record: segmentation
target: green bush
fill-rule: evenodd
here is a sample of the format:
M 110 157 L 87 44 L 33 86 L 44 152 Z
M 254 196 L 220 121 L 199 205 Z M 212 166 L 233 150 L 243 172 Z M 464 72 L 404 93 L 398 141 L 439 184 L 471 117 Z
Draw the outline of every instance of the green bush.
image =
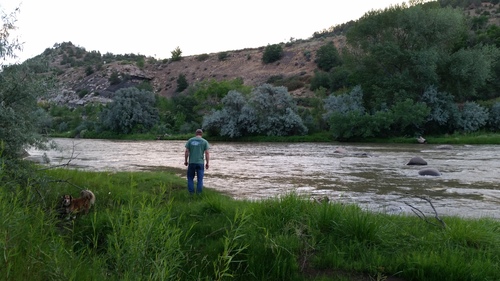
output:
M 109 81 L 111 85 L 116 85 L 121 83 L 121 79 L 119 73 L 115 70 L 113 70 L 109 78 Z
M 341 59 L 338 51 L 333 43 L 334 42 L 330 42 L 325 45 L 321 46 L 318 50 L 317 49 L 315 62 L 318 66 L 318 68 L 322 70 L 327 72 L 331 70 L 333 68 L 341 64 Z
M 204 61 L 208 59 L 209 57 L 209 55 L 205 53 L 203 54 L 201 54 L 196 57 L 197 60 L 200 61 Z
M 172 52 L 171 50 L 172 58 L 171 56 L 172 61 L 180 61 L 182 58 L 182 52 L 180 48 L 178 47 L 176 47 Z
M 271 63 L 277 61 L 281 59 L 283 55 L 283 50 L 280 44 L 274 44 L 272 45 L 268 45 L 265 49 L 263 55 L 262 61 L 267 64 L 267 63 Z
M 181 73 L 178 77 L 177 80 L 177 85 L 176 92 L 180 93 L 181 92 L 185 90 L 189 85 L 188 83 L 185 75 Z
M 218 53 L 218 60 L 220 61 L 224 61 L 229 57 L 229 53 L 227 52 L 222 52 Z

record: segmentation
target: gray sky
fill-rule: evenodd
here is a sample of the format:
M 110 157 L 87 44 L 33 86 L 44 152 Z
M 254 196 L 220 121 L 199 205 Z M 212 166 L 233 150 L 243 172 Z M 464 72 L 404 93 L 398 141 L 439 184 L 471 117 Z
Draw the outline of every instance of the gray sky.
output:
M 255 0 L 251 1 L 225 0 L 143 0 L 139 1 L 119 0 L 1 0 L 0 9 L 7 13 L 20 6 L 20 12 L 17 17 L 17 36 L 24 44 L 23 51 L 17 53 L 20 62 L 40 54 L 47 48 L 53 47 L 55 43 L 70 42 L 89 51 L 97 50 L 102 53 L 125 54 L 132 53 L 155 57 L 159 59 L 170 58 L 172 50 L 179 46 L 184 56 L 252 48 L 289 41 L 292 37 L 296 39 L 306 39 L 311 37 L 313 33 L 335 25 L 358 19 L 368 11 L 381 9 L 405 2 L 397 0 L 344 0 L 340 1 L 316 0 L 299 1 L 293 0 Z

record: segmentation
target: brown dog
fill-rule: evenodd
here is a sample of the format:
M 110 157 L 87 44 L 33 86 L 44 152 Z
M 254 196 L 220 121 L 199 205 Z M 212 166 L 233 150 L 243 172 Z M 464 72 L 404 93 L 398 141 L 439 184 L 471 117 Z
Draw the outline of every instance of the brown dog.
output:
M 91 207 L 95 202 L 95 196 L 92 191 L 88 190 L 81 190 L 81 197 L 77 198 L 74 198 L 70 195 L 64 195 L 62 199 L 62 206 L 64 209 L 65 214 L 69 214 L 74 216 L 83 211 L 87 215 Z

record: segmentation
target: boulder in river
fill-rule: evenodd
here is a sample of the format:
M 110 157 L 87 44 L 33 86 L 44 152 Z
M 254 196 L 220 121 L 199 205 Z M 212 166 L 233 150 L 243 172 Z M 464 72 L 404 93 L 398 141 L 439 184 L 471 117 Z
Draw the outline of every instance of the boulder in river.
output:
M 405 165 L 427 165 L 427 162 L 422 158 L 417 156 L 412 158 L 411 158 L 407 164 Z
M 418 174 L 422 176 L 441 176 L 441 174 L 437 169 L 433 168 L 424 168 L 419 171 Z

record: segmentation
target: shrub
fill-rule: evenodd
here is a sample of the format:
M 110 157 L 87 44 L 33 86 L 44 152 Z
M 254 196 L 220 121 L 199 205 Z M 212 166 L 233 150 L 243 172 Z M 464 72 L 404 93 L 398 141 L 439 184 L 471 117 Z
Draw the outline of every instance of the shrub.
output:
M 330 89 L 331 85 L 330 75 L 326 72 L 322 71 L 315 71 L 315 73 L 312 79 L 311 80 L 310 86 L 310 90 L 314 91 L 321 88 Z
M 87 89 L 80 89 L 79 91 L 78 89 L 78 94 L 79 98 L 82 98 L 89 93 L 89 90 Z
M 496 131 L 500 130 L 500 102 L 497 102 L 492 106 L 490 114 L 490 118 L 488 121 L 488 123 L 491 129 Z
M 422 96 L 421 101 L 425 103 L 430 109 L 430 112 L 427 118 L 427 122 L 426 127 L 431 133 L 440 132 L 451 132 L 454 126 L 454 122 L 455 116 L 459 115 L 458 108 L 454 102 L 454 98 L 451 94 L 444 92 L 438 92 L 435 86 L 427 88 Z
M 115 70 L 113 70 L 110 76 L 109 81 L 111 85 L 116 85 L 120 83 L 121 83 L 121 79 L 119 73 Z
M 307 128 L 303 123 L 302 119 L 297 113 L 297 107 L 294 101 L 284 87 L 274 87 L 268 84 L 257 87 L 253 90 L 249 99 L 247 100 L 244 95 L 236 91 L 230 91 L 222 100 L 224 107 L 220 110 L 214 111 L 209 115 L 204 118 L 203 125 L 209 132 L 232 138 L 251 135 L 283 136 L 290 135 L 302 135 L 307 133 Z
M 87 66 L 85 70 L 86 75 L 88 76 L 94 73 L 93 67 L 91 66 Z
M 204 61 L 208 59 L 209 57 L 209 55 L 205 53 L 203 54 L 201 54 L 196 57 L 197 61 Z
M 282 86 L 286 87 L 289 91 L 293 91 L 298 89 L 304 87 L 304 83 L 299 77 L 295 76 L 284 78 L 283 75 L 274 75 L 269 78 L 266 83 L 273 84 L 271 85 L 278 86 Z
M 333 43 L 334 42 L 330 42 L 325 45 L 321 46 L 317 51 L 316 53 L 316 57 L 315 61 L 318 66 L 319 69 L 323 70 L 328 72 L 329 71 L 333 68 L 341 64 L 341 61 L 340 56 L 337 49 Z
M 185 75 L 181 73 L 178 77 L 177 80 L 177 85 L 176 92 L 180 93 L 181 92 L 185 90 L 189 85 L 188 83 Z
M 263 60 L 264 63 L 271 63 L 277 61 L 281 59 L 283 55 L 283 50 L 280 44 L 274 44 L 273 45 L 269 45 L 265 48 L 262 60 Z
M 486 124 L 489 116 L 487 109 L 474 102 L 466 102 L 463 107 L 456 119 L 456 125 L 458 129 L 464 132 L 468 133 L 476 131 Z
M 307 50 L 305 52 L 304 50 L 304 54 L 303 52 L 305 59 L 306 57 L 306 61 L 310 61 L 311 57 L 311 51 Z
M 229 53 L 227 52 L 222 52 L 218 53 L 218 60 L 220 61 L 224 61 L 229 57 Z
M 104 128 L 108 129 L 119 134 L 125 134 L 133 132 L 144 132 L 154 126 L 158 122 L 159 118 L 157 109 L 154 107 L 156 100 L 154 94 L 150 92 L 131 87 L 118 90 L 115 94 L 114 101 L 107 105 L 101 116 Z

